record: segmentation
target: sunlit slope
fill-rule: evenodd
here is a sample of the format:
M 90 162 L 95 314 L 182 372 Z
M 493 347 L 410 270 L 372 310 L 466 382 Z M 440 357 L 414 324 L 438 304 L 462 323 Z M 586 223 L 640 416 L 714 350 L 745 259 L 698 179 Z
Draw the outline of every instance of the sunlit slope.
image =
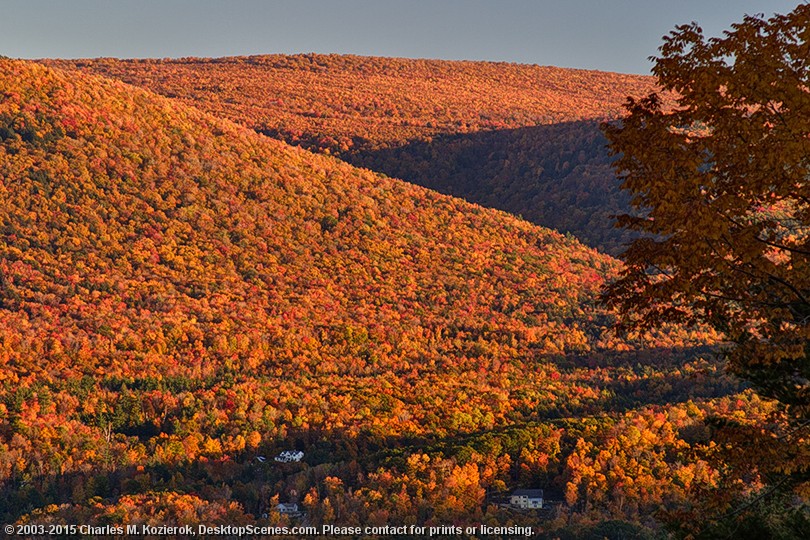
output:
M 614 228 L 612 216 L 627 210 L 627 198 L 619 192 L 598 122 L 619 116 L 627 96 L 643 96 L 656 90 L 651 77 L 602 72 L 504 63 L 419 60 L 329 55 L 276 55 L 214 59 L 49 61 L 57 65 L 86 70 L 139 85 L 293 144 L 338 156 L 355 165 L 365 167 L 486 206 L 502 209 L 544 226 L 573 234 L 585 243 L 612 254 L 620 252 L 629 235 Z
M 0 521 L 56 519 L 59 523 L 190 521 L 194 523 L 285 522 L 274 509 L 277 502 L 300 502 L 312 523 L 374 522 L 385 514 L 395 523 L 481 519 L 485 489 L 516 485 L 564 487 L 573 440 L 593 432 L 586 423 L 635 408 L 724 395 L 736 389 L 706 356 L 705 335 L 680 328 L 649 338 L 644 349 L 609 335 L 610 316 L 595 306 L 600 284 L 618 270 L 616 261 L 563 236 L 512 217 L 294 147 L 124 83 L 3 58 L 0 62 L 0 487 Z M 681 468 L 679 453 L 631 449 L 656 458 L 650 483 L 663 485 Z M 302 463 L 278 464 L 271 457 L 293 448 L 306 453 Z M 355 500 L 336 516 L 332 501 Z M 315 498 L 324 482 L 332 487 L 328 499 Z M 491 505 L 499 523 L 514 519 Z
M 294 143 L 345 154 L 353 150 L 373 150 L 392 147 L 438 135 L 514 128 L 615 117 L 623 112 L 621 106 L 628 95 L 644 95 L 655 90 L 652 77 L 521 64 L 308 54 L 304 55 L 272 55 L 211 59 L 189 58 L 173 60 L 119 60 L 115 59 L 47 60 L 48 64 L 85 70 L 141 86 Z
M 427 365 L 588 349 L 586 332 L 599 333 L 587 322 L 594 294 L 614 261 L 573 241 L 508 216 L 275 142 L 239 127 L 120 83 L 47 69 L 33 64 L 3 60 L 0 173 L 3 180 L 0 200 L 3 328 L 7 379 L 87 373 L 206 373 L 226 365 L 259 374 L 285 368 L 313 372 L 369 373 Z

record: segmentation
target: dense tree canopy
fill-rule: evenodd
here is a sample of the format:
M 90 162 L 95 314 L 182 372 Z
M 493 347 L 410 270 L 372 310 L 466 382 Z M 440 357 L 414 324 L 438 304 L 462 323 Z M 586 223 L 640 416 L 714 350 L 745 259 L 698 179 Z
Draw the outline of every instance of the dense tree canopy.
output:
M 620 219 L 623 225 L 646 234 L 626 251 L 624 274 L 607 289 L 608 301 L 624 311 L 627 325 L 653 326 L 663 322 L 704 322 L 723 332 L 732 345 L 727 357 L 730 370 L 753 382 L 760 393 L 781 402 L 793 423 L 774 422 L 769 444 L 747 453 L 747 459 L 758 453 L 762 472 L 787 473 L 801 484 L 806 478 L 810 454 L 805 441 L 810 404 L 810 180 L 810 5 L 800 5 L 792 13 L 767 19 L 750 15 L 720 38 L 706 39 L 696 24 L 680 26 L 665 39 L 654 67 L 660 86 L 678 94 L 677 106 L 668 110 L 656 95 L 628 103 L 629 117 L 605 128 L 619 170 L 637 213 Z M 738 442 L 758 431 L 750 430 Z
M 757 497 L 770 471 L 752 470 L 746 478 L 731 475 L 779 410 L 720 371 L 709 351 L 718 334 L 705 327 L 672 326 L 623 339 L 610 330 L 614 314 L 596 303 L 603 282 L 617 277 L 618 262 L 563 236 L 511 217 L 275 141 L 192 108 L 223 114 L 255 128 L 248 105 L 274 95 L 266 80 L 249 87 L 250 75 L 278 71 L 275 111 L 307 126 L 330 118 L 331 105 L 350 98 L 336 120 L 354 144 L 390 150 L 369 156 L 414 171 L 457 186 L 474 186 L 480 168 L 498 192 L 564 210 L 573 222 L 601 207 L 593 152 L 603 144 L 593 121 L 505 130 L 536 119 L 519 106 L 487 91 L 516 77 L 524 88 L 568 88 L 579 98 L 556 110 L 549 90 L 537 111 L 593 110 L 616 93 L 615 78 L 536 67 L 310 56 L 154 63 L 155 79 L 179 90 L 196 88 L 183 104 L 115 81 L 0 59 L 0 492 L 0 522 L 24 524 L 338 524 L 525 524 L 550 538 L 645 537 L 662 532 L 662 519 L 689 524 L 708 510 L 700 492 L 714 490 L 718 512 L 729 507 L 727 494 Z M 539 487 L 546 491 L 547 509 L 525 513 L 502 506 L 513 489 Z M 772 469 L 791 462 L 795 440 L 788 435 L 767 448 Z M 457 96 L 485 95 L 495 116 L 474 121 L 475 108 Z M 278 463 L 272 457 L 293 448 L 305 454 L 299 463 Z M 391 97 L 356 111 L 352 105 L 391 89 Z M 290 516 L 276 511 L 278 502 L 296 503 L 304 515 Z M 329 102 L 331 81 L 346 80 L 346 91 Z M 406 78 L 425 91 L 395 94 Z M 445 119 L 432 104 L 440 101 L 454 112 Z M 337 139 L 324 139 L 316 149 L 334 151 Z M 302 73 L 315 90 L 291 83 Z M 717 438 L 718 422 L 734 426 Z M 238 75 L 239 85 L 218 85 Z M 151 71 L 153 62 L 132 63 Z
M 337 156 L 350 163 L 482 205 L 507 211 L 535 224 L 573 235 L 581 242 L 615 256 L 634 235 L 613 227 L 615 214 L 627 212 L 627 198 L 612 175 L 599 121 L 620 116 L 627 95 L 644 95 L 656 89 L 653 77 L 509 63 L 403 59 L 310 54 L 257 56 L 210 59 L 195 58 L 154 60 L 46 60 L 46 64 L 96 73 L 142 87 L 297 146 Z
M 541 525 L 549 530 L 579 527 L 606 516 L 635 522 L 661 504 L 674 508 L 688 503 L 688 488 L 713 485 L 717 468 L 688 453 L 704 451 L 698 436 L 708 417 L 721 411 L 749 416 L 765 406 L 743 393 L 704 356 L 713 334 L 676 327 L 641 339 L 618 339 L 610 329 L 611 314 L 595 303 L 603 282 L 616 274 L 618 262 L 561 235 L 509 216 L 293 147 L 124 83 L 0 58 L 0 493 L 0 522 L 39 523 L 290 523 L 292 518 L 274 510 L 279 502 L 298 503 L 310 524 L 409 523 L 540 523 L 537 514 L 518 514 L 498 506 L 513 488 L 542 487 L 561 505 L 566 492 L 572 501 Z M 613 462 L 597 451 L 627 441 L 637 445 Z M 278 463 L 272 457 L 293 448 L 306 454 L 300 463 Z

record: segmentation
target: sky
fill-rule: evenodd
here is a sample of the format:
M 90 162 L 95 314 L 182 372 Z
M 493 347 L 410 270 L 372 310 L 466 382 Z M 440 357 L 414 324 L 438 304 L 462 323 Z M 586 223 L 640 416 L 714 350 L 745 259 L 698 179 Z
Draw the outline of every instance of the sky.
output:
M 719 35 L 745 14 L 766 14 L 790 12 L 801 0 L 343 0 L 128 0 L 0 0 L 0 55 L 19 58 L 72 58 L 117 57 L 121 58 L 212 57 L 258 54 L 311 52 L 403 57 L 503 61 L 631 73 L 648 74 L 652 64 L 647 57 L 656 54 L 661 38 L 677 25 L 697 21 L 708 35 Z

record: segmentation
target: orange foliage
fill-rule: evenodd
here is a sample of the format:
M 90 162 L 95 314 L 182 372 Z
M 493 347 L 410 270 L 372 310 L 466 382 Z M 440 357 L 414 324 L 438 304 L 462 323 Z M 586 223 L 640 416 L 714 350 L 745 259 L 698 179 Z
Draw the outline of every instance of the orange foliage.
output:
M 631 427 L 654 436 L 637 438 L 649 466 L 696 484 L 711 476 L 672 463 L 673 455 L 659 450 L 684 448 L 673 428 L 632 409 L 647 404 L 724 395 L 737 390 L 700 346 L 717 338 L 699 329 L 674 328 L 628 341 L 609 332 L 613 316 L 595 304 L 600 285 L 617 271 L 617 263 L 572 239 L 509 216 L 274 141 L 231 123 L 125 84 L 0 58 L 0 436 L 0 482 L 7 497 L 1 510 L 5 521 L 187 522 L 199 519 L 284 523 L 297 519 L 274 511 L 278 502 L 299 502 L 311 523 L 448 523 L 531 521 L 533 516 L 515 517 L 496 506 L 506 489 L 542 485 L 560 501 L 567 482 L 595 497 L 590 477 L 577 467 L 575 458 L 607 467 L 594 446 L 599 439 L 620 440 Z M 638 508 L 651 501 L 681 501 L 663 487 L 650 494 L 626 493 Z M 290 448 L 306 452 L 302 463 L 276 463 L 271 457 Z M 603 427 L 612 425 L 616 411 L 626 411 L 616 432 L 592 429 L 590 416 Z M 626 476 L 642 475 L 628 463 Z

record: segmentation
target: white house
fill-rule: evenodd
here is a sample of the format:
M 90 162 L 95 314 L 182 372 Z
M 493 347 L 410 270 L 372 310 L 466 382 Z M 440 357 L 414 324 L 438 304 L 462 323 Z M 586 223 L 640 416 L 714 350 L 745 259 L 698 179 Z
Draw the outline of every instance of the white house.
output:
M 274 458 L 277 462 L 289 463 L 290 462 L 300 462 L 304 455 L 303 451 L 284 451 Z
M 278 503 L 275 508 L 280 514 L 292 515 L 296 515 L 300 514 L 298 506 L 296 503 Z
M 539 509 L 543 508 L 543 489 L 518 489 L 513 492 L 510 497 L 510 505 L 517 508 L 526 509 Z

